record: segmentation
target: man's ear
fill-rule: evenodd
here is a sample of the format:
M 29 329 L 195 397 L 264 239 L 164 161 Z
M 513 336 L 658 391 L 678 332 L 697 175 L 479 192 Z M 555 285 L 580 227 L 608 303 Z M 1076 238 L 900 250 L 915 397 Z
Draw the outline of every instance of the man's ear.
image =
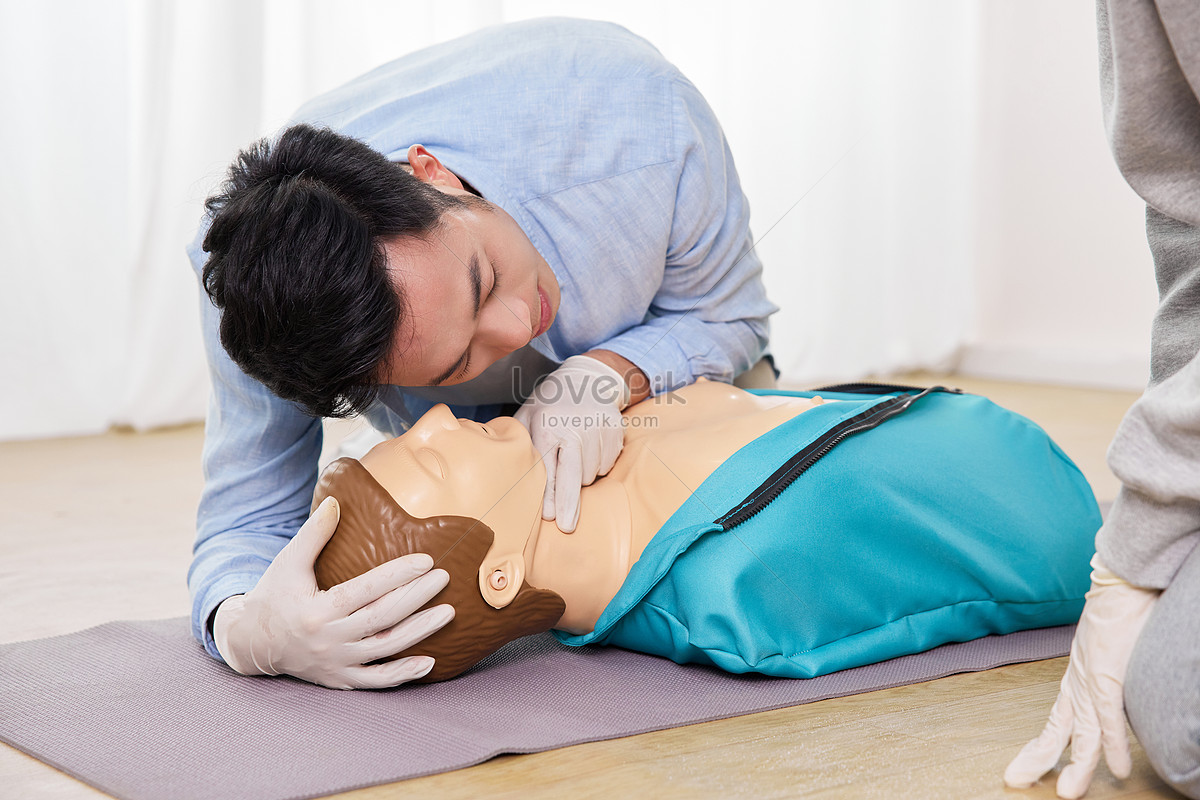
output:
M 459 178 L 451 172 L 431 153 L 423 145 L 415 144 L 408 149 L 406 158 L 415 176 L 418 180 L 438 186 L 445 186 L 465 190 Z

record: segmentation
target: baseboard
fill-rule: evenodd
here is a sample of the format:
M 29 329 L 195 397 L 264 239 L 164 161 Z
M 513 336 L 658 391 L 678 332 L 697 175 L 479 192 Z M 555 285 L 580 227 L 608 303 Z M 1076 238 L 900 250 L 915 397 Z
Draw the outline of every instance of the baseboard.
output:
M 963 347 L 954 371 L 961 374 L 980 378 L 1077 386 L 1140 392 L 1145 388 L 1149 375 L 1149 354 L 1142 354 L 1071 350 L 1063 348 L 972 344 Z

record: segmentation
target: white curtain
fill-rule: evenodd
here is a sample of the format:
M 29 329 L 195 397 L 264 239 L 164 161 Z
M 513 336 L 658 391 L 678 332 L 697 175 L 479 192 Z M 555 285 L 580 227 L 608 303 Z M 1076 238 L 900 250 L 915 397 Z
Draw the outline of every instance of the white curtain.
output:
M 782 311 L 774 318 L 773 349 L 786 379 L 804 382 L 948 363 L 960 348 L 970 320 L 971 204 L 978 32 L 977 3 L 942 0 L 772 3 L 490 0 L 439 2 L 279 0 L 51 0 L 41 3 L 0 0 L 0 267 L 3 279 L 0 304 L 0 439 L 90 433 L 118 424 L 141 429 L 202 418 L 208 390 L 197 322 L 198 289 L 182 249 L 194 232 L 203 204 L 238 148 L 279 128 L 299 103 L 386 60 L 486 25 L 549 14 L 612 20 L 646 37 L 699 86 L 722 120 L 748 194 L 769 290 Z

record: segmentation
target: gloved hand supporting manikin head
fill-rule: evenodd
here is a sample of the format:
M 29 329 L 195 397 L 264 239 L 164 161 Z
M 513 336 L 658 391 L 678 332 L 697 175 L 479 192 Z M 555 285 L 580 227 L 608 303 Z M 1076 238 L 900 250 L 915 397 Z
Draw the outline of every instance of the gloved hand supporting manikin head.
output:
M 355 577 L 384 562 L 411 553 L 426 553 L 433 557 L 436 566 L 450 573 L 450 583 L 428 605 L 448 603 L 456 609 L 454 619 L 438 632 L 387 660 L 423 655 L 434 658 L 433 670 L 415 682 L 433 682 L 453 678 L 511 640 L 550 629 L 561 618 L 565 605 L 561 597 L 552 592 L 521 584 L 511 604 L 498 610 L 485 603 L 474 578 L 494 539 L 491 529 L 481 521 L 467 517 L 445 515 L 417 519 L 402 509 L 357 460 L 342 458 L 330 465 L 322 475 L 314 496 L 314 508 L 330 495 L 338 498 L 344 510 L 336 533 L 321 553 L 314 567 L 318 585 L 323 591 Z

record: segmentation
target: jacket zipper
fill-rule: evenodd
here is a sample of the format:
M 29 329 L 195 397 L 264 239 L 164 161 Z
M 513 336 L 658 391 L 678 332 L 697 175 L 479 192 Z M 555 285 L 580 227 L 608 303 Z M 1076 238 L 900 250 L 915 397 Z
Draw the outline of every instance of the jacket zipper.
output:
M 725 531 L 745 522 L 755 515 L 782 493 L 788 486 L 836 446 L 850 436 L 875 427 L 906 410 L 918 399 L 936 391 L 961 393 L 938 386 L 929 388 L 913 387 L 901 387 L 917 390 L 917 394 L 898 395 L 836 425 L 790 458 L 737 506 L 714 522 Z
M 886 394 L 894 392 L 924 391 L 926 387 L 906 385 L 865 382 L 854 382 L 820 387 L 813 392 L 833 392 L 859 394 Z M 957 394 L 963 394 L 962 389 L 937 386 L 933 390 Z

